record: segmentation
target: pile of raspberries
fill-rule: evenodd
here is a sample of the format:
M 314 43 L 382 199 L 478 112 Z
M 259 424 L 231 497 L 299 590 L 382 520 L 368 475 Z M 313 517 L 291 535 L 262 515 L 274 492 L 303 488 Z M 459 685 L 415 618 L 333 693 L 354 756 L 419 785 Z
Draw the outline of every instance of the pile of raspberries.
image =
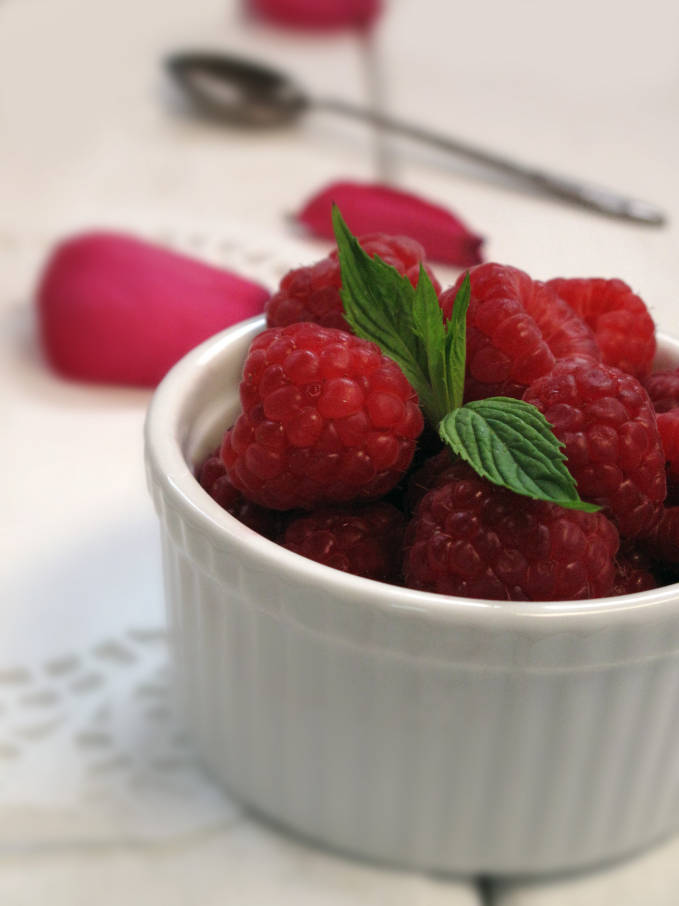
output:
M 634 593 L 669 583 L 679 577 L 679 370 L 650 373 L 656 345 L 654 324 L 643 301 L 622 280 L 558 279 L 538 283 L 516 268 L 488 262 L 470 271 L 471 297 L 467 320 L 465 401 L 500 395 L 522 399 L 536 406 L 553 426 L 582 499 L 602 507 L 592 514 L 521 496 L 486 481 L 449 451 L 424 421 L 416 395 L 400 368 L 374 344 L 352 334 L 342 312 L 340 269 L 336 251 L 314 265 L 289 271 L 266 306 L 267 328 L 253 340 L 244 365 L 240 389 L 242 410 L 218 447 L 199 467 L 197 479 L 210 496 L 243 524 L 296 553 L 332 567 L 375 580 L 438 593 L 499 600 L 570 600 Z M 416 284 L 424 250 L 412 239 L 375 234 L 358 238 L 367 254 L 377 255 Z M 460 282 L 443 293 L 426 263 L 444 316 L 449 317 Z

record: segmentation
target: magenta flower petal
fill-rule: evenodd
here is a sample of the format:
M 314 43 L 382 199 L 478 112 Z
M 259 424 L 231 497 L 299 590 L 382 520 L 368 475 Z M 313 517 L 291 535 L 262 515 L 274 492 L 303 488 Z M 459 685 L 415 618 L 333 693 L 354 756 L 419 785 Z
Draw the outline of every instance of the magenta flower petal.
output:
M 296 216 L 314 235 L 332 239 L 331 209 L 333 202 L 338 205 L 349 227 L 355 235 L 380 231 L 409 236 L 419 241 L 425 249 L 428 259 L 458 267 L 469 267 L 482 262 L 481 247 L 483 239 L 469 230 L 456 215 L 442 207 L 427 201 L 413 194 L 378 184 L 361 184 L 350 182 L 335 182 L 312 197 Z
M 270 293 L 263 287 L 231 273 L 128 236 L 109 233 L 87 233 L 65 241 L 54 249 L 45 267 L 36 293 L 42 343 L 49 363 L 60 373 L 79 380 L 153 387 L 179 358 L 200 342 L 224 328 L 261 312 Z
M 380 14 L 382 5 L 381 0 L 249 0 L 249 5 L 256 15 L 275 24 L 296 28 L 319 30 L 331 30 L 349 27 L 366 27 L 372 24 Z

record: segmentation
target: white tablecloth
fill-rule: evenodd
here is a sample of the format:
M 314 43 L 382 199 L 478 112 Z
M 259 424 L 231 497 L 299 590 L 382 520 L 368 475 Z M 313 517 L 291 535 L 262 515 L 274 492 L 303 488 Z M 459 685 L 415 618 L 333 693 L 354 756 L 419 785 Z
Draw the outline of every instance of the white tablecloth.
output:
M 360 99 L 365 95 L 358 43 L 350 34 L 310 38 L 245 22 L 235 1 L 89 3 L 85 0 L 0 0 L 0 400 L 4 429 L 0 455 L 4 523 L 0 570 L 0 902 L 10 904 L 111 902 L 182 904 L 479 904 L 489 890 L 499 906 L 675 905 L 677 843 L 602 873 L 548 883 L 477 885 L 386 871 L 333 856 L 254 821 L 209 785 L 196 768 L 168 700 L 160 576 L 155 523 L 143 482 L 140 433 L 148 392 L 76 385 L 49 374 L 36 345 L 31 300 L 37 269 L 55 238 L 87 226 L 115 225 L 224 263 L 273 285 L 288 266 L 315 259 L 325 246 L 295 237 L 285 216 L 331 179 L 374 177 L 374 143 L 368 131 L 325 115 L 311 115 L 296 128 L 268 133 L 221 130 L 186 116 L 162 76 L 158 59 L 176 46 L 223 48 L 266 58 L 289 69 L 313 90 Z M 625 190 L 665 207 L 673 221 L 663 231 L 612 221 L 523 192 L 407 142 L 392 142 L 398 184 L 451 207 L 487 238 L 487 257 L 523 267 L 535 276 L 580 275 L 621 276 L 646 298 L 661 328 L 674 330 L 679 204 L 679 76 L 675 46 L 679 14 L 670 0 L 652 0 L 630 13 L 614 3 L 452 5 L 442 0 L 391 0 L 379 44 L 393 111 L 532 161 Z

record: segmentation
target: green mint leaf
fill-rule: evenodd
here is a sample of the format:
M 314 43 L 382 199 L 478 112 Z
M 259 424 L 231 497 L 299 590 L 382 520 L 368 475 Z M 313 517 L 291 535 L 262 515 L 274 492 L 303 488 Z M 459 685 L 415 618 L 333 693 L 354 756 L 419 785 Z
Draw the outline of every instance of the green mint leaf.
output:
M 549 423 L 536 407 L 519 400 L 502 397 L 494 397 L 471 402 L 451 412 L 441 421 L 439 429 L 442 439 L 483 477 L 514 492 L 536 499 L 552 502 L 567 508 L 596 512 L 600 508 L 579 499 L 575 482 L 566 467 L 562 445 L 555 436 Z
M 448 378 L 447 345 L 446 333 L 436 291 L 423 265 L 420 264 L 419 278 L 412 305 L 412 314 L 413 328 L 420 342 L 421 348 L 421 360 L 433 396 L 434 416 L 433 423 L 437 424 L 439 420 L 455 406 L 450 391 L 450 382 Z
M 436 394 L 429 380 L 427 356 L 422 339 L 414 323 L 413 312 L 416 293 L 409 280 L 377 257 L 372 258 L 364 252 L 357 240 L 350 232 L 337 207 L 333 206 L 332 218 L 336 238 L 342 278 L 341 294 L 345 316 L 356 335 L 378 344 L 383 352 L 399 365 L 418 395 L 419 400 L 428 418 L 436 425 L 444 413 L 436 406 Z M 439 308 L 439 321 L 444 332 Z
M 464 388 L 466 352 L 466 319 L 470 301 L 471 289 L 469 273 L 467 272 L 455 298 L 451 316 L 446 325 L 446 347 L 445 354 L 447 363 L 448 391 L 452 404 L 447 411 L 462 407 Z
M 436 426 L 448 412 L 462 404 L 465 371 L 466 315 L 470 295 L 468 275 L 457 295 L 452 316 L 448 324 L 444 324 L 436 291 L 425 268 L 421 264 L 417 288 L 413 289 L 409 280 L 377 257 L 372 258 L 364 252 L 358 241 L 350 232 L 336 205 L 333 209 L 333 220 L 342 277 L 341 295 L 346 319 L 357 335 L 377 343 L 383 352 L 399 365 L 414 388 L 430 422 Z

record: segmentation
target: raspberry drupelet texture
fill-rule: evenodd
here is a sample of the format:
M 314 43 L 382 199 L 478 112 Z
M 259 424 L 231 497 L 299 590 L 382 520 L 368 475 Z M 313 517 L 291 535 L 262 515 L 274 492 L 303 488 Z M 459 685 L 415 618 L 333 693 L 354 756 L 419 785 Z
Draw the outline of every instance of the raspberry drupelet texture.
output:
M 408 477 L 405 498 L 405 508 L 408 513 L 413 513 L 423 496 L 432 488 L 439 478 L 452 464 L 454 456 L 447 446 L 435 455 L 428 458 L 417 468 L 412 469 Z
M 340 294 L 341 282 L 340 267 L 337 252 L 333 251 L 329 256 L 312 265 L 292 270 L 282 278 L 278 291 L 271 296 L 266 305 L 267 327 L 279 327 L 303 321 L 310 321 L 328 327 L 351 331 L 345 318 Z M 416 241 L 406 237 L 372 233 L 358 238 L 363 250 L 372 257 L 378 256 L 416 286 L 419 278 L 420 263 L 426 258 L 424 248 Z M 428 266 L 427 271 L 438 292 L 441 288 Z
M 679 566 L 679 506 L 669 506 L 663 509 L 661 517 L 654 528 L 642 541 L 643 550 L 657 563 L 665 567 L 672 567 L 675 571 Z
M 421 500 L 406 532 L 404 573 L 406 584 L 413 588 L 447 594 L 495 600 L 567 600 L 605 596 L 613 591 L 615 574 L 614 561 L 619 541 L 615 526 L 601 513 L 586 513 L 517 495 L 483 479 L 462 462 L 457 462 L 439 476 L 434 486 Z
M 290 522 L 285 532 L 282 543 L 289 550 L 328 566 L 356 575 L 388 582 L 396 582 L 400 576 L 402 543 L 406 520 L 400 511 L 388 503 L 379 502 L 358 507 L 329 508 L 317 510 L 307 515 L 301 515 Z
M 272 540 L 276 540 L 282 531 L 283 526 L 282 513 L 266 509 L 250 502 L 231 484 L 220 456 L 219 448 L 209 455 L 197 470 L 198 482 L 216 502 L 239 521 L 258 533 Z
M 675 408 L 679 408 L 679 369 L 672 371 L 660 371 L 650 375 L 643 383 L 657 413 L 663 413 Z
M 651 558 L 643 551 L 628 545 L 622 545 L 615 560 L 615 581 L 612 595 L 619 595 L 630 594 L 649 590 L 657 587 L 658 583 L 652 570 L 653 564 Z
M 305 322 L 264 331 L 254 339 L 245 362 L 240 387 L 242 413 L 222 441 L 221 456 L 232 484 L 251 501 L 273 509 L 311 509 L 318 506 L 378 498 L 394 487 L 409 467 L 423 423 L 415 392 L 396 363 L 381 353 L 377 345 L 347 333 Z
M 535 381 L 524 394 L 524 400 L 536 406 L 550 423 L 557 438 L 563 442 L 569 471 L 575 479 L 581 497 L 605 508 L 616 523 L 623 537 L 634 537 L 651 530 L 659 518 L 666 495 L 665 460 L 653 408 L 643 387 L 635 378 L 615 368 L 582 356 L 574 356 L 558 362 L 550 374 Z
M 643 300 L 625 283 L 620 279 L 584 278 L 569 279 L 557 278 L 547 283 L 593 330 L 600 348 L 603 362 L 633 375 L 641 380 L 649 375 L 656 347 L 654 323 Z
M 673 409 L 657 414 L 657 423 L 665 456 L 667 480 L 668 487 L 666 505 L 677 505 L 679 501 L 679 409 Z
M 465 400 L 473 400 L 497 395 L 519 398 L 532 381 L 550 371 L 557 359 L 574 354 L 585 354 L 597 359 L 601 357 L 594 336 L 583 320 L 546 285 L 532 280 L 525 272 L 515 268 L 489 262 L 470 270 L 471 296 L 467 319 L 467 352 Z M 456 294 L 461 284 L 461 277 L 452 288 L 441 294 L 440 303 L 444 316 L 449 319 Z

